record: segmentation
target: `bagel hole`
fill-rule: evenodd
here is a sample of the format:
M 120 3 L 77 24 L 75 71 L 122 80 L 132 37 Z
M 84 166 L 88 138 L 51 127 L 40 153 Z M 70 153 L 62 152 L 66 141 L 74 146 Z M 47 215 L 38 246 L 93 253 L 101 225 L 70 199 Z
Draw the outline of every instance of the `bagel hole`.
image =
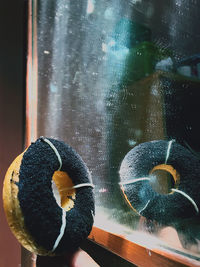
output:
M 154 191 L 160 194 L 167 194 L 171 193 L 171 189 L 175 187 L 175 182 L 173 176 L 168 171 L 164 170 L 159 170 L 159 169 L 152 172 L 149 177 L 150 177 L 150 184 Z
M 55 171 L 53 176 L 52 179 L 52 191 L 58 205 L 67 211 L 68 211 L 74 207 L 74 203 L 76 198 L 76 189 L 71 188 L 74 186 L 74 185 L 71 179 L 66 172 L 60 171 Z

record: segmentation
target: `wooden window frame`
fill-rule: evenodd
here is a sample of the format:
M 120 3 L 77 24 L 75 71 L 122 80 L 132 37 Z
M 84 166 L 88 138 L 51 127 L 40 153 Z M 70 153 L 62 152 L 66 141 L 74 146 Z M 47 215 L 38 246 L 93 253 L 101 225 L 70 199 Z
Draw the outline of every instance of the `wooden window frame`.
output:
M 128 240 L 123 236 L 108 232 L 104 230 L 94 226 L 88 238 L 93 245 L 98 244 L 104 248 L 110 251 L 113 255 L 117 255 L 124 259 L 128 262 L 140 266 L 200 266 L 200 262 L 196 260 L 172 251 L 157 249 L 148 248 Z M 27 57 L 26 100 L 26 146 L 28 146 L 33 139 L 37 136 L 37 75 L 36 77 L 37 69 L 37 51 L 35 47 L 32 47 L 32 36 L 37 34 L 35 30 L 34 23 L 34 14 L 32 8 L 33 4 L 37 2 L 33 0 L 28 0 L 28 53 Z M 22 266 L 31 267 L 36 267 L 35 257 L 31 254 L 22 248 Z M 46 262 L 50 263 L 49 262 L 49 258 Z M 45 260 L 43 260 L 44 264 L 45 267 Z
M 138 266 L 200 266 L 200 262 L 196 260 L 180 254 L 174 250 L 170 251 L 166 249 L 158 248 L 149 248 L 128 240 L 123 236 L 112 233 L 99 228 L 94 226 L 90 235 L 89 234 L 89 239 L 94 242 L 108 249 L 112 252 L 116 254 L 130 262 Z

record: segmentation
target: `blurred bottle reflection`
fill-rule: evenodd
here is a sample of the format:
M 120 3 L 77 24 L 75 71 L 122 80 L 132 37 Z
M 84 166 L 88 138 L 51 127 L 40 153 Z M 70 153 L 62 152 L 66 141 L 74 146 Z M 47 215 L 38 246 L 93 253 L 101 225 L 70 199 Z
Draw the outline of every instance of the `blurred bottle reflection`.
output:
M 155 71 L 156 63 L 157 68 L 169 65 L 170 55 L 168 52 L 159 49 L 151 40 L 151 30 L 145 26 L 123 17 L 116 25 L 115 29 L 111 37 L 108 41 L 107 65 L 106 69 L 110 86 L 106 94 L 107 120 L 107 136 L 109 167 L 109 180 L 111 185 L 110 191 L 112 191 L 113 201 L 114 205 L 122 205 L 123 202 L 120 196 L 119 186 L 117 186 L 119 179 L 118 171 L 122 160 L 128 151 L 136 144 L 148 140 L 147 133 L 147 121 L 150 98 L 149 95 L 152 94 L 150 87 L 145 85 L 147 77 Z M 156 111 L 162 118 L 162 108 L 160 105 Z M 162 133 L 157 133 L 157 138 L 163 138 L 164 133 L 162 129 Z M 167 58 L 167 63 L 157 64 Z M 153 124 L 159 125 L 155 118 Z M 152 101 L 151 106 L 155 105 Z

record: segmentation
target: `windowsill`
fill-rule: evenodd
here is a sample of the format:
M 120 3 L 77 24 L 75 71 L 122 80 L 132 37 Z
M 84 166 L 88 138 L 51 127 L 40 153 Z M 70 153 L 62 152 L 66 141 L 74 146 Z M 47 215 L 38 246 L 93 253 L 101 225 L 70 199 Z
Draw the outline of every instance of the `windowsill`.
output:
M 89 239 L 95 242 L 121 257 L 132 263 L 136 265 L 143 266 L 160 266 L 161 264 L 165 266 L 174 266 L 175 264 L 179 266 L 200 266 L 200 259 L 198 254 L 192 253 L 182 248 L 176 233 L 171 227 L 167 227 L 162 233 L 163 235 L 163 239 L 152 234 L 149 234 L 142 231 L 133 230 L 127 227 L 107 218 L 103 214 L 97 213 L 95 220 L 94 226 L 89 236 Z M 166 238 L 168 238 L 168 242 L 166 242 Z
M 144 246 L 140 244 L 130 241 L 123 236 L 112 233 L 101 229 L 94 226 L 92 231 L 90 235 L 89 234 L 89 239 L 108 249 L 112 252 L 116 254 L 130 262 L 139 266 L 174 266 L 176 263 L 176 266 L 200 266 L 200 262 L 198 260 L 194 259 L 188 257 L 189 255 L 180 254 L 178 250 L 176 254 L 175 250 L 165 247 L 158 247 L 158 243 L 154 245 L 148 237 L 149 246 Z

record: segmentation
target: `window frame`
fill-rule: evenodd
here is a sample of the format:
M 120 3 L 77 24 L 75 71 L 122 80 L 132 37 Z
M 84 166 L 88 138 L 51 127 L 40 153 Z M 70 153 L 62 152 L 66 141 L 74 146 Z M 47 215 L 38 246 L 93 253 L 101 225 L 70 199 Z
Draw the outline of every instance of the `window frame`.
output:
M 143 266 L 200 266 L 200 262 L 179 254 L 175 252 L 159 249 L 150 249 L 146 247 L 130 241 L 123 236 L 108 232 L 104 230 L 94 226 L 88 238 L 88 242 L 92 242 L 93 245 L 97 244 L 110 251 L 111 254 L 119 256 L 128 262 L 136 265 Z M 28 47 L 27 59 L 26 96 L 26 143 L 27 147 L 36 136 L 37 130 L 37 58 L 37 52 L 36 45 L 32 48 L 32 36 L 37 34 L 34 25 L 35 21 L 34 19 L 36 15 L 34 12 L 36 6 L 37 0 L 28 0 L 28 39 L 27 37 Z M 25 262 L 27 267 L 36 267 L 36 258 L 29 252 L 22 248 L 22 263 Z M 45 265 L 45 259 L 44 261 L 44 267 Z

